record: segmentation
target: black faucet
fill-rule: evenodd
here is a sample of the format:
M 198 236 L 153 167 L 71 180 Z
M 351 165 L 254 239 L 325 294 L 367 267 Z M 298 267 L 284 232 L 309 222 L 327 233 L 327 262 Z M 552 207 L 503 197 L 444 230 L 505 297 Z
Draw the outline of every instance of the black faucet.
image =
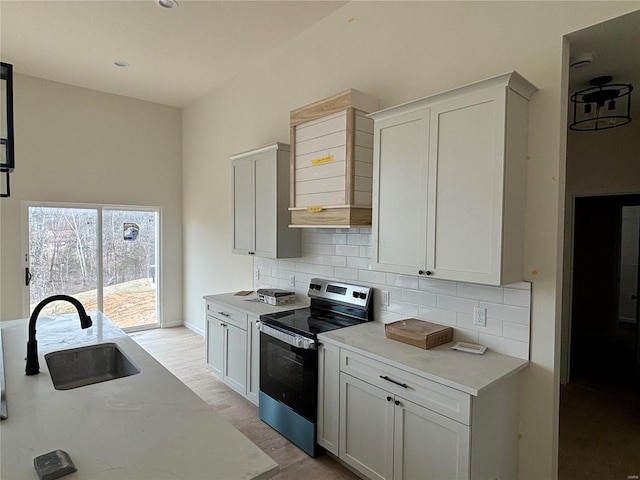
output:
M 44 306 L 54 301 L 58 301 L 62 300 L 67 301 L 74 305 L 79 315 L 82 329 L 88 328 L 92 326 L 92 320 L 87 314 L 82 304 L 76 299 L 67 295 L 54 295 L 43 300 L 36 306 L 29 320 L 29 338 L 27 344 L 26 375 L 34 375 L 39 373 L 39 366 L 37 346 L 36 335 L 36 322 L 39 314 Z

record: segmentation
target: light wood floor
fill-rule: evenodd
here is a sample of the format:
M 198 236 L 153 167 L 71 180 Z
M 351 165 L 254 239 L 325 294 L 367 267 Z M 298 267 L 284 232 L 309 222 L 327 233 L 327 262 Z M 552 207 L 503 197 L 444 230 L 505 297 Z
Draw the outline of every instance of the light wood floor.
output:
M 280 465 L 280 474 L 273 478 L 280 480 L 321 480 L 358 479 L 355 475 L 329 456 L 323 455 L 315 459 L 310 457 L 258 418 L 258 408 L 229 388 L 215 377 L 206 365 L 205 342 L 203 337 L 184 327 L 178 327 L 130 333 L 130 336 L 192 390 Z
M 578 478 L 582 480 L 636 479 L 640 477 L 640 383 L 635 376 L 635 345 L 609 344 L 603 341 L 574 337 L 572 341 L 571 382 L 561 386 L 559 437 L 559 480 L 572 480 Z

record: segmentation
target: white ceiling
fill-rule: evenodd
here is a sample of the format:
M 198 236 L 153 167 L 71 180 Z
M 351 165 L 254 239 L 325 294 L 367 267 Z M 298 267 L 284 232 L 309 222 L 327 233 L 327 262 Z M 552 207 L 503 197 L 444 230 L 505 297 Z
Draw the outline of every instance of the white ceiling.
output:
M 247 68 L 268 51 L 279 47 L 346 3 L 342 1 L 225 1 L 179 0 L 179 8 L 169 10 L 158 6 L 155 0 L 125 0 L 113 1 L 77 0 L 22 0 L 16 1 L 0 0 L 0 52 L 2 61 L 13 64 L 15 72 L 97 90 L 179 107 L 188 104 Z M 126 60 L 130 66 L 124 69 L 114 66 L 116 60 Z
M 269 51 L 277 48 L 343 5 L 346 1 L 237 1 L 179 0 L 179 8 L 170 10 L 159 7 L 154 0 L 17 0 L 0 0 L 0 52 L 2 61 L 12 63 L 16 72 L 97 90 L 175 106 L 184 106 L 236 75 Z M 594 61 L 589 67 L 570 70 L 570 92 L 588 87 L 589 80 L 600 75 L 612 75 L 614 82 L 632 83 L 636 89 L 634 99 L 640 100 L 640 10 L 631 14 L 568 35 L 572 56 L 585 52 L 594 53 Z M 130 66 L 124 69 L 114 66 L 115 60 L 126 60 Z
M 613 77 L 612 83 L 631 83 L 636 90 L 632 93 L 632 100 L 640 99 L 640 10 L 603 23 L 595 25 L 566 36 L 570 42 L 570 50 L 572 59 L 585 53 L 593 53 L 593 62 L 586 67 L 570 69 L 569 87 L 571 92 L 590 87 L 589 81 L 599 76 L 609 75 Z

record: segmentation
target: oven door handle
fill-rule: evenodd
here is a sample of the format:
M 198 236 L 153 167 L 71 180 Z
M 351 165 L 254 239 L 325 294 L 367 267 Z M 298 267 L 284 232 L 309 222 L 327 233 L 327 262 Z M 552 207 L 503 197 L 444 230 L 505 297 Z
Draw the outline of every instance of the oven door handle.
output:
M 284 342 L 285 343 L 294 347 L 306 350 L 314 350 L 317 348 L 315 340 L 293 333 L 285 331 L 261 322 L 260 325 L 260 332 Z

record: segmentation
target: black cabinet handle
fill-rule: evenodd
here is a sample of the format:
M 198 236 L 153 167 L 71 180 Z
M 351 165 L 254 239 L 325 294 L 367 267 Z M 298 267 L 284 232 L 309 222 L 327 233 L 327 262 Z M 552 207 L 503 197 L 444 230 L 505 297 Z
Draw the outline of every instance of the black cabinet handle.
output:
M 226 313 L 222 311 L 221 311 L 217 312 L 217 313 L 226 317 L 230 317 L 230 314 Z
M 221 323 L 219 324 L 223 327 L 226 327 L 227 325 L 228 324 Z
M 392 397 L 388 396 L 387 395 L 386 400 L 389 402 L 393 400 Z
M 406 384 L 402 383 L 400 383 L 392 379 L 387 376 L 381 376 L 379 377 L 394 384 L 406 389 L 408 387 Z
M 394 402 L 396 406 L 400 406 L 400 401 L 397 400 Z
M 32 274 L 30 272 L 28 267 L 26 267 L 25 270 L 25 285 L 28 287 L 32 278 Z
M 428 270 L 419 270 L 419 275 L 425 275 L 430 276 L 434 273 L 432 271 Z

